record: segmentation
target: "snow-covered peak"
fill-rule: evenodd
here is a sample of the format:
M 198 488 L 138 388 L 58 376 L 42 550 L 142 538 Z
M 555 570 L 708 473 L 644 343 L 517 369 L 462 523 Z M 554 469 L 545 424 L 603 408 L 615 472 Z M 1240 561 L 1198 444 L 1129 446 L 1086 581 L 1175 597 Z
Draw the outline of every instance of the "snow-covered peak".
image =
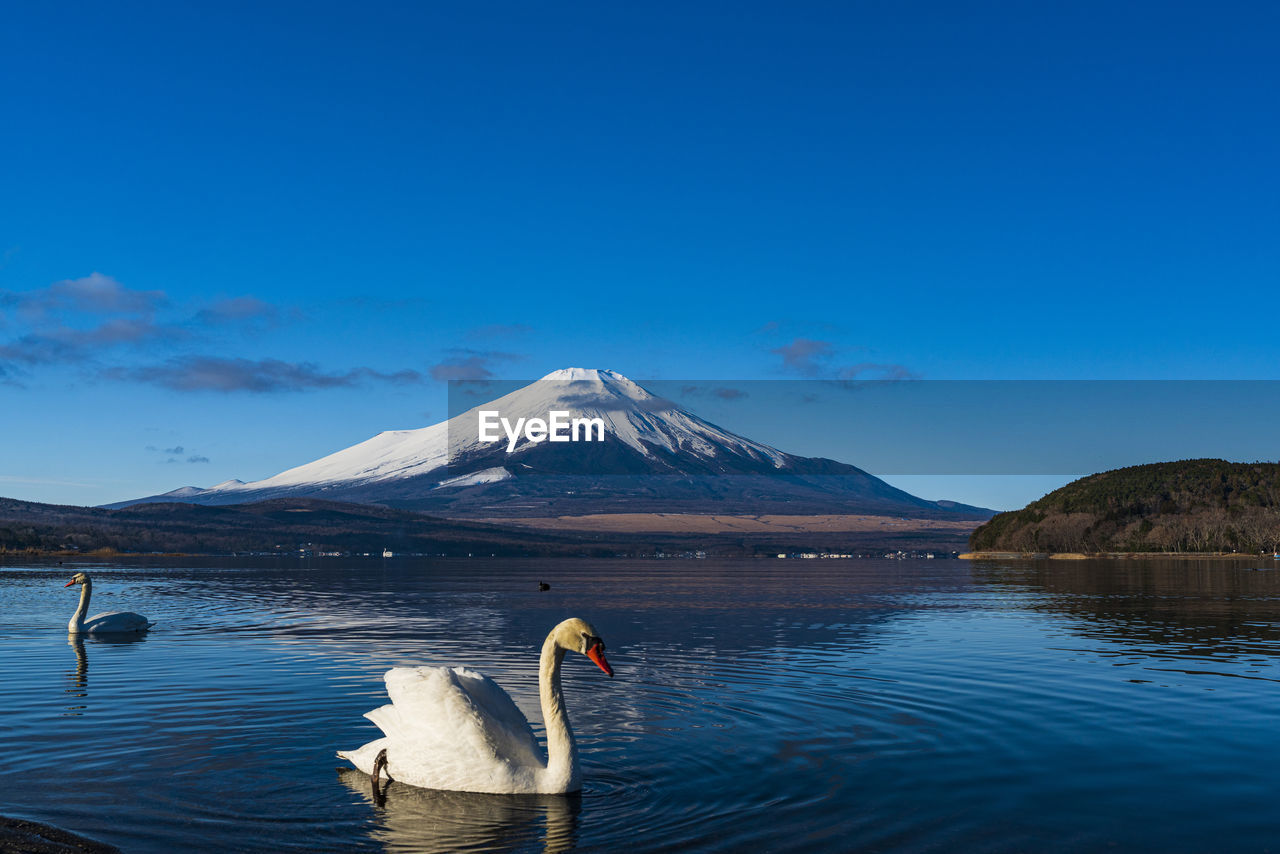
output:
M 679 408 L 672 402 L 656 396 L 623 375 L 613 371 L 600 369 L 565 368 L 497 399 L 474 408 L 449 421 L 451 459 L 475 447 L 480 411 L 495 412 L 512 425 L 520 419 L 547 419 L 551 411 L 566 413 L 568 419 L 598 419 L 603 421 L 605 432 L 647 457 L 657 448 L 672 453 L 688 453 L 705 458 L 714 457 L 726 451 L 747 456 L 781 468 L 788 456 L 773 448 L 730 433 Z M 535 443 L 520 441 L 512 451 L 517 454 L 530 449 Z M 455 435 L 462 441 L 455 445 Z
M 595 391 L 614 396 L 636 400 L 644 400 L 653 399 L 653 395 L 630 379 L 614 371 L 602 369 L 566 368 L 551 372 L 533 385 L 548 383 L 557 387 L 572 386 L 571 393 L 580 393 L 586 391 Z
M 613 372 L 605 370 L 570 367 L 551 372 L 540 379 L 539 382 L 555 381 L 586 382 L 600 381 L 600 374 L 613 374 Z
M 420 429 L 386 431 L 358 444 L 263 480 L 246 483 L 231 480 L 208 491 L 226 493 L 290 490 L 303 485 L 348 485 L 397 480 L 431 474 L 447 480 L 451 467 L 463 464 L 474 455 L 492 452 L 494 445 L 480 441 L 478 428 L 480 411 L 496 411 L 512 425 L 520 419 L 547 419 L 552 411 L 568 413 L 570 419 L 601 419 L 607 433 L 647 457 L 657 448 L 673 454 L 690 454 L 707 459 L 726 453 L 743 455 L 779 468 L 786 464 L 787 454 L 721 429 L 652 394 L 620 373 L 603 369 L 564 368 L 490 402 L 479 405 L 444 422 Z M 518 457 L 537 445 L 522 437 L 508 455 Z

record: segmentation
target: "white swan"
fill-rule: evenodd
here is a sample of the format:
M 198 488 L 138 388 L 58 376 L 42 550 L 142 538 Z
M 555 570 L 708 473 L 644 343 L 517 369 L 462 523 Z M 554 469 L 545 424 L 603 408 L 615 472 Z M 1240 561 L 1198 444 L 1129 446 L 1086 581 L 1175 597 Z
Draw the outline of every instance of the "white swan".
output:
M 605 645 L 592 625 L 573 617 L 558 624 L 545 639 L 540 656 L 539 679 L 541 706 L 547 734 L 547 750 L 545 759 L 526 718 L 511 699 L 492 679 L 465 668 L 399 667 L 386 672 L 385 681 L 392 702 L 366 714 L 386 735 L 355 750 L 337 753 L 373 778 L 375 786 L 384 763 L 389 778 L 423 788 L 502 794 L 561 794 L 581 790 L 576 745 L 563 704 L 560 671 L 565 652 L 571 650 L 587 655 L 610 677 L 614 672 L 604 656 Z
M 64 587 L 80 584 L 82 589 L 78 606 L 68 625 L 69 634 L 137 633 L 148 630 L 154 623 L 148 621 L 146 617 L 132 612 L 104 612 L 86 620 L 85 616 L 88 610 L 91 594 L 92 583 L 88 575 L 78 571 Z

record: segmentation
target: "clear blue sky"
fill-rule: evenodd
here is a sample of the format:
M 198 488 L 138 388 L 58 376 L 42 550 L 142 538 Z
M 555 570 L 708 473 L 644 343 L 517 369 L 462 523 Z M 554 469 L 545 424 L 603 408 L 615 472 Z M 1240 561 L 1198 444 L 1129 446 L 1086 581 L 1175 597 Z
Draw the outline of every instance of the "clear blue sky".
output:
M 632 377 L 709 380 L 910 376 L 931 379 L 1280 379 L 1280 116 L 1280 6 L 1270 3 L 645 3 L 128 3 L 15 5 L 7 11 L 0 42 L 0 496 L 88 505 L 234 477 L 258 479 L 390 429 L 422 426 L 445 417 L 444 379 L 469 376 L 537 377 L 562 366 L 610 367 Z M 796 418 L 752 437 L 813 454 L 825 450 L 824 434 Z M 911 483 L 920 494 L 1012 506 L 1040 494 L 983 490 L 946 495 L 928 479 Z M 832 431 L 829 455 L 860 464 Z

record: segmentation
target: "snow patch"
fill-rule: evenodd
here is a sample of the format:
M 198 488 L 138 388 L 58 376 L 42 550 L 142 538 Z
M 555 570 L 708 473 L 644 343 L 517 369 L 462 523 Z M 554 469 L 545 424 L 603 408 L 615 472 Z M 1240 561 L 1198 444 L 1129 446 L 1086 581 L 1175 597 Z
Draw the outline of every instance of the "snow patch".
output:
M 187 497 L 203 493 L 205 490 L 201 488 L 193 486 L 185 486 L 165 493 L 160 497 L 170 497 L 174 498 Z
M 433 489 L 453 488 L 481 484 L 498 482 L 512 478 L 513 474 L 504 467 L 492 467 L 481 471 L 444 480 L 437 484 Z

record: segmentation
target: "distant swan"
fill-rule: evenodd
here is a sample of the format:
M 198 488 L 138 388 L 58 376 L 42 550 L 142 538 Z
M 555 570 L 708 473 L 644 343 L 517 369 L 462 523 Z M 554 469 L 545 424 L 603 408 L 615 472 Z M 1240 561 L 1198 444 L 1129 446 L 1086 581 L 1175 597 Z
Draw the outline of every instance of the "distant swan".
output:
M 91 594 L 92 583 L 88 575 L 78 571 L 64 587 L 80 584 L 82 588 L 79 604 L 68 625 L 68 634 L 89 634 L 134 633 L 146 631 L 154 624 L 141 615 L 131 612 L 104 612 L 86 620 L 85 616 L 88 610 Z
M 562 794 L 581 790 L 576 745 L 563 703 L 560 672 L 566 650 L 585 654 L 610 677 L 614 672 L 604 656 L 605 645 L 594 628 L 581 619 L 572 618 L 559 623 L 546 638 L 541 651 L 539 677 L 541 706 L 547 734 L 547 750 L 545 760 L 528 722 L 507 693 L 487 677 L 465 668 L 397 667 L 387 672 L 384 679 L 392 702 L 366 714 L 386 735 L 358 749 L 337 753 L 376 780 L 384 767 L 389 778 L 423 788 L 502 794 Z

